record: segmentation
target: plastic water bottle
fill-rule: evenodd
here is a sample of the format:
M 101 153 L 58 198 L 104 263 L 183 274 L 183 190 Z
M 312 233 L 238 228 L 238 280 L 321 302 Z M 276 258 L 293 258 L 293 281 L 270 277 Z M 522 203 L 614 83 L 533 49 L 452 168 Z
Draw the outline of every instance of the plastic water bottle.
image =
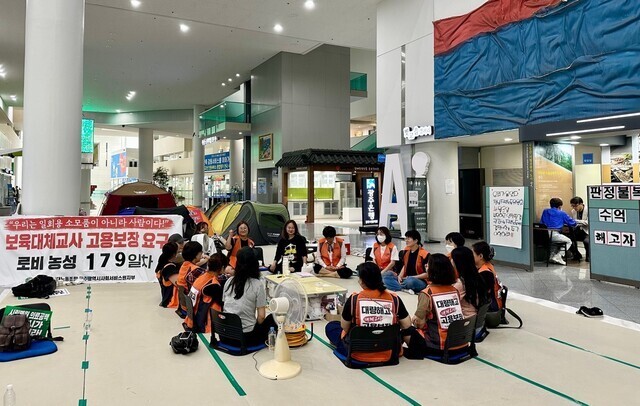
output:
M 10 384 L 8 385 L 7 385 L 3 400 L 4 406 L 16 406 L 16 395 L 14 391 L 13 386 L 14 385 Z
M 289 265 L 289 261 L 288 257 L 283 256 L 282 259 L 282 270 L 283 276 L 287 276 L 290 274 Z
M 267 339 L 269 349 L 270 351 L 274 351 L 275 350 L 276 338 L 276 333 L 274 327 L 271 327 L 268 336 L 268 341 Z

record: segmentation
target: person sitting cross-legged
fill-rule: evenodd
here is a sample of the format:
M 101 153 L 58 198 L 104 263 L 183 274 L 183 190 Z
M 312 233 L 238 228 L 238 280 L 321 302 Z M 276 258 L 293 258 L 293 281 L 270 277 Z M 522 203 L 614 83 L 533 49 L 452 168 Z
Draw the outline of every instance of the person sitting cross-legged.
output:
M 318 241 L 318 248 L 319 254 L 316 258 L 316 263 L 314 266 L 314 272 L 319 276 L 341 278 L 346 279 L 352 276 L 352 270 L 347 267 L 345 263 L 346 259 L 346 248 L 343 239 L 336 237 L 336 230 L 333 226 L 328 226 L 323 229 L 323 238 Z
M 410 230 L 405 233 L 405 240 L 406 246 L 403 251 L 402 260 L 403 266 L 399 274 L 391 270 L 385 271 L 382 275 L 385 286 L 389 289 L 395 291 L 403 290 L 407 293 L 413 294 L 422 291 L 427 285 L 426 280 L 427 276 L 425 267 L 430 254 L 421 245 L 421 236 L 419 232 L 415 230 Z

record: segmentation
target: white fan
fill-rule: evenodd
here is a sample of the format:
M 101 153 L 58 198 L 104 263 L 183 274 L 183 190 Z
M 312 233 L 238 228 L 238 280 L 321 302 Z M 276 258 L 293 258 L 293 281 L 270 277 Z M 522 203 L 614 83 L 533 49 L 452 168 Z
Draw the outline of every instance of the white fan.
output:
M 273 313 L 278 324 L 278 330 L 275 347 L 274 359 L 266 362 L 261 365 L 259 369 L 260 374 L 265 377 L 271 379 L 289 379 L 294 377 L 300 373 L 301 365 L 291 360 L 291 356 L 288 341 L 284 330 L 294 331 L 304 327 L 304 322 L 307 311 L 307 298 L 303 288 L 294 278 L 286 278 L 277 287 L 274 295 L 269 304 L 269 309 Z

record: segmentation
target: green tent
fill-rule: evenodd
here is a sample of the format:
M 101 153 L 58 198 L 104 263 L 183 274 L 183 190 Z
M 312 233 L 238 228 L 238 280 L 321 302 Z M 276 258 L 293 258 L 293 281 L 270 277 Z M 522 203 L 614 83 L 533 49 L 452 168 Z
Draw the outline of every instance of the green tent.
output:
M 250 238 L 254 241 L 256 245 L 262 245 L 277 244 L 283 229 L 285 222 L 289 220 L 289 213 L 287 208 L 282 204 L 263 204 L 250 201 L 232 203 L 229 210 L 220 210 L 217 215 L 211 218 L 211 223 L 215 230 L 225 238 L 227 238 L 229 229 L 236 230 L 238 223 L 244 221 L 248 223 L 250 230 Z M 224 224 L 224 228 L 221 230 L 216 229 L 215 224 Z M 224 219 L 219 217 L 224 215 Z

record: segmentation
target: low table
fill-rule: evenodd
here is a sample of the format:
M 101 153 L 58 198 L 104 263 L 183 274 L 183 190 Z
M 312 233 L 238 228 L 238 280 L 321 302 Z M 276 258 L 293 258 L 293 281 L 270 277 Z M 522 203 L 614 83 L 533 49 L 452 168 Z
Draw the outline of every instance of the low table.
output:
M 336 295 L 340 304 L 345 304 L 347 289 L 338 285 L 332 283 L 325 278 L 321 278 L 314 276 L 306 276 L 302 277 L 299 273 L 293 273 L 289 276 L 296 279 L 303 287 L 308 298 L 308 302 L 307 320 L 318 320 L 322 318 L 324 313 L 321 305 L 322 299 L 329 295 Z M 269 298 L 273 297 L 272 292 L 275 292 L 275 287 L 281 283 L 286 278 L 282 275 L 266 275 L 267 285 L 267 294 Z

